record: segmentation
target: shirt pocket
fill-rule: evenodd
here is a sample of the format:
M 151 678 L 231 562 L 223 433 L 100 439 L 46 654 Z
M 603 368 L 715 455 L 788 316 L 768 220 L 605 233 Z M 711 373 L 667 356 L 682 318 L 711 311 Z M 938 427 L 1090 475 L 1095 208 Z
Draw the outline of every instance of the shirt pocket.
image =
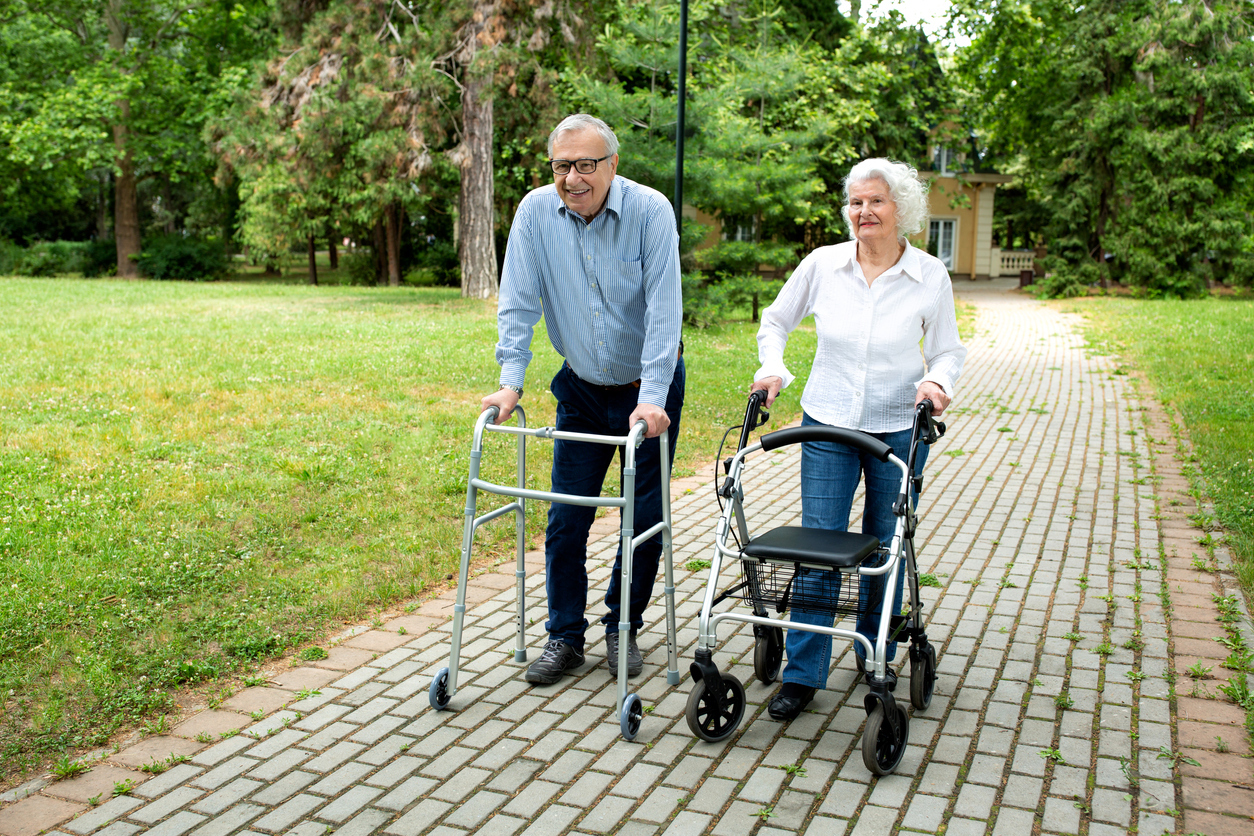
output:
M 619 306 L 638 304 L 643 304 L 644 290 L 642 264 L 641 260 L 631 261 L 612 259 L 607 264 L 607 274 L 603 283 L 603 288 L 607 302 Z

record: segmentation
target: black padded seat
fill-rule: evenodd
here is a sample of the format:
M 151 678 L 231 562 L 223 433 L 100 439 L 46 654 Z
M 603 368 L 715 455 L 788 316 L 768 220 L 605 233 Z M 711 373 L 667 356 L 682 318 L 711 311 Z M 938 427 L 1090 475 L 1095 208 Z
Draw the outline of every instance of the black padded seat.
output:
M 744 556 L 777 563 L 799 563 L 826 569 L 853 570 L 881 547 L 877 537 L 865 534 L 798 527 L 781 527 L 773 529 L 750 541 L 742 552 Z

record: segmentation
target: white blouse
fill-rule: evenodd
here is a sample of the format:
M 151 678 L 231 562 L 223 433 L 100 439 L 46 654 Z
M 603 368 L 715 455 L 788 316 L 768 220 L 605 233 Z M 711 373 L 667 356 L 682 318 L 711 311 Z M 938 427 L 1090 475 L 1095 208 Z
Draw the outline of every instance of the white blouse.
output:
M 786 388 L 794 379 L 782 360 L 789 333 L 808 315 L 816 316 L 817 350 L 800 404 L 812 418 L 829 425 L 878 433 L 898 431 L 912 427 L 916 390 L 925 380 L 938 384 L 951 398 L 967 352 L 959 340 L 950 276 L 939 259 L 908 245 L 898 262 L 868 285 L 856 256 L 856 241 L 815 249 L 796 268 L 773 303 L 763 312 L 758 336 L 760 366 L 754 380 L 778 375 Z

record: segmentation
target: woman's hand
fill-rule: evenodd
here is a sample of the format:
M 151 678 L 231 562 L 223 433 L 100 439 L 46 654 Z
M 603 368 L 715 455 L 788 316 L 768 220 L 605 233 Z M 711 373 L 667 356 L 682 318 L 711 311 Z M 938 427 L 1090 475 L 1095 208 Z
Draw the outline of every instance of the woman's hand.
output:
M 749 391 L 762 390 L 766 392 L 766 396 L 765 407 L 770 408 L 781 390 L 783 382 L 781 377 L 777 376 L 771 376 L 754 381 Z
M 933 403 L 933 416 L 939 417 L 951 402 L 951 399 L 938 384 L 930 381 L 925 381 L 918 387 L 915 406 L 927 399 Z

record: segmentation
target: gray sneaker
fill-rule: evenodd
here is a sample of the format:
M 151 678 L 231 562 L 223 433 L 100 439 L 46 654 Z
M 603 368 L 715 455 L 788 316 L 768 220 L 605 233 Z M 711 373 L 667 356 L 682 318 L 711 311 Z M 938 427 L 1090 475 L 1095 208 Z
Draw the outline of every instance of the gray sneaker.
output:
M 568 671 L 583 666 L 585 659 L 583 653 L 566 643 L 552 638 L 547 642 L 540 658 L 529 667 L 525 675 L 525 681 L 540 684 L 551 684 L 556 682 Z
M 641 673 L 643 668 L 643 659 L 638 647 L 635 634 L 630 634 L 627 649 L 627 668 L 629 676 L 635 676 Z M 607 655 L 607 662 L 611 673 L 616 675 L 618 670 L 619 633 L 612 633 L 606 635 Z

